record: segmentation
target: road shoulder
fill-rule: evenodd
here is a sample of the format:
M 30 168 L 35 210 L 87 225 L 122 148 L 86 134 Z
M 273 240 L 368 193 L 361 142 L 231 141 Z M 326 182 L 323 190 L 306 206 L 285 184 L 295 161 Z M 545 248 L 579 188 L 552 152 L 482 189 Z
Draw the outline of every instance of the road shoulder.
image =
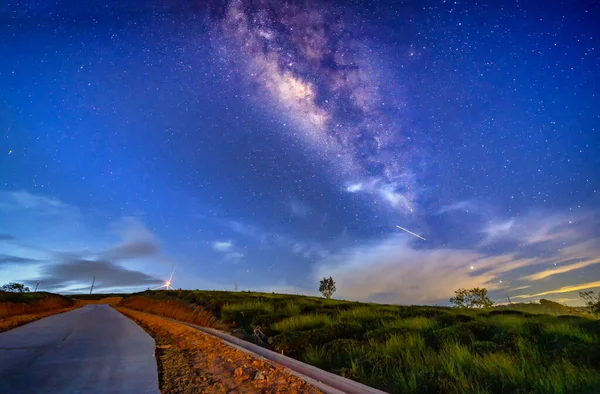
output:
M 219 393 L 223 392 L 270 393 L 321 393 L 321 391 L 311 386 L 285 369 L 260 358 L 256 358 L 247 353 L 229 346 L 222 341 L 182 324 L 172 322 L 157 316 L 120 307 L 114 307 L 119 311 L 136 322 L 156 340 L 156 354 L 160 386 L 162 393 Z

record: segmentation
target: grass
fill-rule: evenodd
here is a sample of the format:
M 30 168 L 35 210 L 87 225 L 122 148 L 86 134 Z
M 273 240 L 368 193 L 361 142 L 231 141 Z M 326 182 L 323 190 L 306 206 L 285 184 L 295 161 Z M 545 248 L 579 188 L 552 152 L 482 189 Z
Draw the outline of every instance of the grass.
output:
M 210 327 L 222 327 L 210 312 L 205 311 L 202 307 L 192 306 L 184 302 L 175 299 L 165 300 L 158 300 L 146 297 L 134 296 L 120 300 L 119 305 L 136 310 L 156 314 L 162 316 L 203 326 Z
M 71 299 L 57 294 L 42 292 L 16 293 L 0 291 L 0 332 L 2 332 L 56 313 L 60 313 L 66 311 L 75 307 L 75 302 Z
M 74 301 L 69 298 L 56 294 L 44 292 L 16 293 L 0 291 L 0 319 L 16 316 L 35 314 L 70 307 L 74 305 Z
M 328 315 L 310 314 L 304 315 L 292 316 L 288 318 L 284 319 L 273 324 L 272 329 L 283 332 L 290 331 L 306 330 L 324 326 L 329 325 L 333 322 Z
M 280 294 L 206 291 L 163 291 L 141 293 L 142 298 L 156 302 L 177 302 L 180 308 L 197 308 L 249 340 L 256 341 L 254 330 L 259 327 L 264 335 L 260 343 L 272 349 L 321 368 L 392 393 L 597 393 L 600 386 L 600 321 L 568 308 L 562 308 L 546 303 L 536 310 L 534 304 L 519 305 L 513 310 L 507 307 L 478 311 L 468 311 L 442 307 L 380 305 Z M 164 307 L 159 314 L 168 312 Z

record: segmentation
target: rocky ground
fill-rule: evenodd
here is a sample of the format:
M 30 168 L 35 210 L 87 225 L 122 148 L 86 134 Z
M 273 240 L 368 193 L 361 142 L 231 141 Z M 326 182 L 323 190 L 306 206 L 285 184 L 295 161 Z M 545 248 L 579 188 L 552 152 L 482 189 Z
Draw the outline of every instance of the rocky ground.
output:
M 153 315 L 120 307 L 115 308 L 135 321 L 155 339 L 157 345 L 156 352 L 161 393 L 321 393 L 321 391 L 311 386 L 301 379 L 289 373 L 285 368 L 274 365 L 269 362 L 253 357 L 247 353 L 229 346 L 218 339 L 207 335 L 182 324 L 175 323 Z

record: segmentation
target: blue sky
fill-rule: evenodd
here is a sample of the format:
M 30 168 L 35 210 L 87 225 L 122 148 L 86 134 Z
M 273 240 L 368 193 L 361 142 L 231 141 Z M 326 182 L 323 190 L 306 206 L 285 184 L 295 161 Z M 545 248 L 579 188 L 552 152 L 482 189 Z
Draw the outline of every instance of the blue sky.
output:
M 331 1 L 251 2 L 210 2 L 201 7 L 185 1 L 170 4 L 111 2 L 85 7 L 69 1 L 4 6 L 0 11 L 0 87 L 0 282 L 21 281 L 51 291 L 83 291 L 95 275 L 98 291 L 131 291 L 159 286 L 175 267 L 174 287 L 232 290 L 236 281 L 241 289 L 317 294 L 319 277 L 334 276 L 340 298 L 385 302 L 442 304 L 460 287 L 487 286 L 495 300 L 535 300 L 543 297 L 577 304 L 577 290 L 600 290 L 599 194 L 600 158 L 597 28 L 598 6 L 584 2 L 564 2 L 542 7 L 534 2 L 498 2 L 493 5 L 437 1 L 423 3 L 361 2 L 348 6 Z M 397 229 L 398 225 L 424 237 L 425 241 Z

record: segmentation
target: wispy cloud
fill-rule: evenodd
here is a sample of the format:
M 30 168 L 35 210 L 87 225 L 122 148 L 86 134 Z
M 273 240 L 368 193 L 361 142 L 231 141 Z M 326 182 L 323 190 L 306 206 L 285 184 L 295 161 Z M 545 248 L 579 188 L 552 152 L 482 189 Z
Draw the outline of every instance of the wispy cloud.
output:
M 480 205 L 475 202 L 476 201 L 470 200 L 463 200 L 454 203 L 442 206 L 436 213 L 438 215 L 444 213 L 456 211 L 475 212 L 480 212 Z
M 100 261 L 81 259 L 72 259 L 55 264 L 47 264 L 41 267 L 41 276 L 34 281 L 30 280 L 25 280 L 26 283 L 33 284 L 39 281 L 42 289 L 50 291 L 61 291 L 73 286 L 79 286 L 91 284 L 93 276 L 96 278 L 95 287 L 99 290 L 114 290 L 130 288 L 153 287 L 163 282 L 158 279 L 139 271 L 128 269 L 120 265 L 107 261 Z
M 473 251 L 450 249 L 425 250 L 413 248 L 407 238 L 396 235 L 382 240 L 341 250 L 318 264 L 315 269 L 315 279 L 325 276 L 333 276 L 338 283 L 338 292 L 341 297 L 359 300 L 369 300 L 377 302 L 414 303 L 430 303 L 443 301 L 453 295 L 454 290 L 460 287 L 486 287 L 491 290 L 497 287 L 494 276 L 486 273 L 474 275 L 468 267 L 482 257 L 479 253 Z
M 237 263 L 241 261 L 245 256 L 243 253 L 239 252 L 227 252 L 223 258 L 223 262 L 233 263 Z
M 572 221 L 568 215 L 532 215 L 506 220 L 498 220 L 494 226 L 483 226 L 498 239 L 513 238 L 516 234 L 507 234 L 516 230 L 524 241 L 509 244 L 510 248 L 503 247 L 502 252 L 475 244 L 470 248 L 434 247 L 428 243 L 416 244 L 409 238 L 396 235 L 353 245 L 333 252 L 315 265 L 315 278 L 332 275 L 338 282 L 338 291 L 342 297 L 381 302 L 422 303 L 446 302 L 456 289 L 462 287 L 486 287 L 494 294 L 504 297 L 507 291 L 512 297 L 523 298 L 544 294 L 556 294 L 555 290 L 546 293 L 547 282 L 540 279 L 563 275 L 572 281 L 573 274 L 579 270 L 600 263 L 599 234 L 590 229 L 590 222 L 594 216 L 593 212 L 586 213 L 587 220 Z M 512 293 L 533 288 L 533 295 L 519 296 Z M 568 237 L 554 238 L 556 232 L 564 234 L 563 229 L 568 226 Z
M 305 204 L 297 200 L 292 200 L 289 205 L 291 214 L 296 217 L 303 218 L 304 218 L 310 213 L 311 209 Z
M 531 287 L 531 285 L 523 285 L 525 286 L 521 286 L 509 289 L 509 291 L 516 291 L 523 290 L 527 289 Z
M 353 183 L 346 186 L 345 191 L 352 193 L 366 193 L 372 196 L 376 196 L 387 202 L 391 207 L 400 209 L 409 212 L 414 210 L 413 198 L 414 196 L 414 191 L 413 187 L 407 187 L 407 179 L 412 177 L 408 174 L 404 174 L 404 176 L 398 177 L 394 180 L 385 180 L 384 178 L 374 177 L 359 183 Z
M 8 223 L 12 234 L 2 237 L 2 247 L 4 254 L 0 255 L 2 270 L 0 274 L 2 280 L 44 280 L 47 290 L 63 291 L 73 286 L 86 285 L 93 275 L 84 279 L 84 272 L 89 269 L 99 273 L 112 288 L 152 282 L 152 276 L 148 273 L 169 259 L 163 253 L 159 239 L 140 219 L 132 216 L 126 216 L 116 220 L 97 212 L 82 211 L 78 207 L 67 204 L 55 197 L 36 194 L 25 191 L 12 192 L 8 191 L 0 191 L 0 222 Z M 116 277 L 123 274 L 123 280 Z M 143 263 L 139 260 L 143 257 Z
M 539 212 L 529 214 L 524 216 L 505 219 L 497 219 L 488 223 L 483 227 L 482 232 L 486 234 L 486 238 L 482 243 L 489 244 L 497 241 L 506 240 L 511 240 L 526 244 L 532 245 L 550 241 L 559 240 L 570 242 L 576 238 L 583 235 L 581 231 L 582 228 L 589 228 L 591 224 L 598 216 L 597 212 L 576 213 Z
M 511 298 L 520 299 L 538 297 L 547 295 L 567 293 L 577 291 L 591 289 L 600 288 L 600 281 L 596 281 L 594 282 L 589 282 L 581 284 L 565 286 L 560 288 L 529 295 L 519 295 Z
M 0 265 L 7 263 L 10 264 L 14 264 L 33 263 L 38 262 L 38 260 L 19 256 L 0 254 Z
M 533 281 L 547 278 L 551 276 L 565 273 L 592 265 L 600 263 L 600 258 L 595 258 L 597 259 L 592 259 L 573 264 L 570 264 L 545 270 L 534 274 L 523 277 L 522 280 L 529 280 Z
M 228 240 L 226 241 L 215 241 L 212 245 L 213 249 L 223 254 L 221 261 L 221 263 L 239 263 L 245 258 L 245 254 L 239 251 L 235 246 L 233 241 Z
M 225 252 L 229 251 L 231 250 L 233 246 L 233 242 L 231 241 L 217 241 L 213 242 L 213 248 L 218 251 Z
M 0 211 L 11 212 L 22 210 L 26 210 L 32 213 L 43 215 L 58 215 L 67 213 L 74 215 L 79 213 L 78 209 L 61 201 L 55 197 L 33 194 L 25 190 L 19 191 L 0 191 Z

